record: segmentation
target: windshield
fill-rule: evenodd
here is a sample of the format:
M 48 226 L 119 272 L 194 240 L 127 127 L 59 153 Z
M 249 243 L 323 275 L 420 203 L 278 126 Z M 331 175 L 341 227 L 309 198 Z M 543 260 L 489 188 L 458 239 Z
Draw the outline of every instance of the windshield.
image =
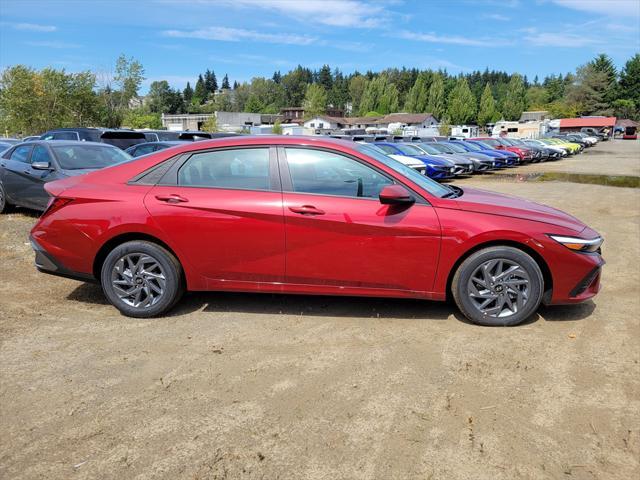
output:
M 434 196 L 441 197 L 451 194 L 452 190 L 446 186 L 442 185 L 426 176 L 421 174 L 417 171 L 386 155 L 381 153 L 376 149 L 371 148 L 371 145 L 359 144 L 355 147 L 358 151 L 382 163 L 391 168 L 398 173 L 406 177 Z
M 419 147 L 420 148 L 426 152 L 433 155 L 437 155 L 441 153 L 441 152 L 433 147 L 432 144 L 426 143 L 421 143 L 420 142 Z
M 437 149 L 439 153 L 452 153 L 452 151 L 445 145 L 438 143 L 434 143 L 433 146 L 433 148 Z
M 484 145 L 489 145 L 490 147 L 488 148 L 494 148 L 501 145 L 501 143 L 496 139 L 490 138 L 492 139 L 485 139 L 480 142 Z
M 398 149 L 403 153 L 407 155 L 422 155 L 425 153 L 415 146 L 407 144 L 395 144 L 395 147 Z
M 451 143 L 449 143 L 445 145 L 452 150 L 457 153 L 468 153 L 464 148 L 458 145 Z
M 114 165 L 131 160 L 131 156 L 118 148 L 98 145 L 65 145 L 61 146 L 51 146 L 61 168 L 65 170 L 98 169 Z
M 465 142 L 464 145 L 470 150 L 475 151 L 477 152 L 482 150 L 482 148 L 474 143 L 470 142 Z

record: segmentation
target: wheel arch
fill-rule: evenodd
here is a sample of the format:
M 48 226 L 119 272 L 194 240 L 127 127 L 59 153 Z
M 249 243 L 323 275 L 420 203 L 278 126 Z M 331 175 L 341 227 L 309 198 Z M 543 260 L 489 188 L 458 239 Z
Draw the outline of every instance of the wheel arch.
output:
M 446 297 L 448 301 L 452 299 L 452 282 L 456 272 L 464 260 L 476 252 L 485 248 L 491 247 L 502 246 L 512 247 L 520 250 L 531 256 L 538 265 L 543 275 L 543 304 L 551 299 L 553 288 L 553 279 L 550 268 L 542 256 L 532 248 L 524 243 L 512 240 L 496 240 L 483 242 L 473 246 L 462 254 L 455 262 L 448 275 L 446 286 Z
M 149 234 L 140 232 L 127 232 L 115 236 L 106 241 L 99 249 L 94 258 L 92 270 L 94 276 L 99 282 L 101 277 L 101 271 L 103 263 L 110 251 L 122 244 L 131 241 L 146 241 L 159 245 L 171 253 L 178 261 L 182 267 L 184 278 L 184 265 L 182 261 L 175 251 L 167 244 L 159 238 Z

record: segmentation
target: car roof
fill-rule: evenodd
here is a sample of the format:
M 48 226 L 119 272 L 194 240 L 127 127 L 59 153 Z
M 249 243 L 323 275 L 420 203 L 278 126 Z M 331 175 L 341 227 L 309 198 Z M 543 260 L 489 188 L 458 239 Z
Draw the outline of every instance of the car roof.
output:
M 133 147 L 139 147 L 147 145 L 178 145 L 189 144 L 194 143 L 194 142 L 186 140 L 169 140 L 165 141 L 159 140 L 161 141 L 154 141 L 141 143 L 133 145 Z
M 40 145 L 63 146 L 85 146 L 100 147 L 117 148 L 112 145 L 104 143 L 98 142 L 79 141 L 65 140 L 28 140 L 30 141 L 23 142 L 19 145 Z

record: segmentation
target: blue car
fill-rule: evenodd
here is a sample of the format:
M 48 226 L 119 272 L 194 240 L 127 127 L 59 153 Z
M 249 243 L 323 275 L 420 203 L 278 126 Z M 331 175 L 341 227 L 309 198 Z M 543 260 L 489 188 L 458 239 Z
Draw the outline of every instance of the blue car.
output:
M 519 157 L 515 153 L 504 150 L 497 150 L 479 140 L 466 140 L 459 143 L 466 145 L 470 148 L 474 149 L 475 148 L 480 150 L 474 150 L 482 153 L 488 155 L 492 156 L 495 158 L 503 158 L 506 166 L 513 167 L 511 166 L 516 166 L 519 161 Z
M 425 173 L 429 177 L 436 180 L 450 179 L 454 177 L 455 169 L 455 165 L 451 162 L 447 160 L 433 157 L 423 153 L 418 149 L 407 143 L 376 142 L 373 144 L 384 150 L 386 154 L 397 155 L 402 155 L 416 158 L 425 163 L 427 168 Z

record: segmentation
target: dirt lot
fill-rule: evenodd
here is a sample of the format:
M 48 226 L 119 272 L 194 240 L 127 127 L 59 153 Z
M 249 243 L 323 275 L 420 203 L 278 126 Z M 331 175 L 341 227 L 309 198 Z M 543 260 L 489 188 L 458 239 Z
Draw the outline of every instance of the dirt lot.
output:
M 413 301 L 232 294 L 192 294 L 169 317 L 145 321 L 126 319 L 105 303 L 98 287 L 35 273 L 27 234 L 36 216 L 18 212 L 0 217 L 0 479 L 168 478 L 226 479 L 623 479 L 638 478 L 640 471 L 640 189 L 568 183 L 495 181 L 488 176 L 459 182 L 523 196 L 559 207 L 581 218 L 605 236 L 604 289 L 595 301 L 578 306 L 542 309 L 534 322 L 515 328 L 484 328 L 464 323 L 450 305 Z M 640 173 L 640 143 L 616 141 L 598 146 L 581 157 L 539 167 L 570 171 L 603 165 L 627 175 Z

